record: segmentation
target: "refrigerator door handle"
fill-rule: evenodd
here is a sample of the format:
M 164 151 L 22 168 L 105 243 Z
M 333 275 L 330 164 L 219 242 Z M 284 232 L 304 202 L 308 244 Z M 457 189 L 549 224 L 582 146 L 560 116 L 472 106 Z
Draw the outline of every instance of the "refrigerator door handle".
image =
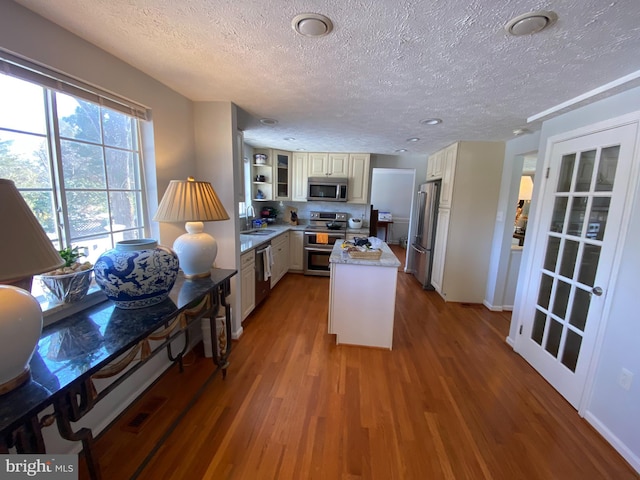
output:
M 425 252 L 427 251 L 420 248 L 419 248 L 414 244 L 411 245 L 412 249 L 421 254 L 427 253 Z

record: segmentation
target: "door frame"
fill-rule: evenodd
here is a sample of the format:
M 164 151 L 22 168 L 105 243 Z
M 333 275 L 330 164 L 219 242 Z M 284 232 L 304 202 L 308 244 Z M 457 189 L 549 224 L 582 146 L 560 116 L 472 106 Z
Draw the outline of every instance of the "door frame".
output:
M 540 185 L 538 192 L 534 195 L 536 208 L 532 208 L 533 218 L 529 220 L 530 236 L 530 241 L 538 238 L 540 232 L 543 200 L 549 188 L 555 188 L 546 177 L 546 172 L 549 167 L 554 144 L 570 140 L 626 125 L 637 124 L 635 143 L 632 148 L 632 154 L 631 177 L 627 186 L 621 220 L 620 233 L 617 238 L 610 279 L 599 325 L 595 335 L 593 353 L 588 365 L 584 388 L 581 398 L 578 404 L 578 413 L 582 418 L 586 414 L 592 394 L 597 369 L 600 362 L 600 358 L 604 336 L 608 322 L 620 267 L 624 248 L 627 242 L 628 230 L 640 173 L 640 110 L 635 112 L 599 122 L 549 137 L 546 142 L 543 166 L 540 172 L 536 176 L 536 180 Z M 524 314 L 527 306 L 523 304 L 526 299 L 534 277 L 532 270 L 535 256 L 533 251 L 528 257 L 521 276 L 524 280 L 523 288 L 519 288 L 519 294 L 516 300 L 518 306 L 514 313 L 516 317 L 516 338 L 514 344 L 514 350 L 520 354 L 520 342 L 525 340 L 520 333 L 524 327 Z M 530 244 L 530 248 L 543 248 L 540 246 Z

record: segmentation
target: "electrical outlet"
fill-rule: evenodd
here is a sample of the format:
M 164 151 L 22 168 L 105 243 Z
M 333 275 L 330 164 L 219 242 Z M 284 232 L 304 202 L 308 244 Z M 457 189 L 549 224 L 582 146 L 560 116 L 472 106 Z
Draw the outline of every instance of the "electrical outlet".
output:
M 634 374 L 628 370 L 624 368 L 623 367 L 619 376 L 618 381 L 619 385 L 625 390 L 628 391 L 630 390 Z

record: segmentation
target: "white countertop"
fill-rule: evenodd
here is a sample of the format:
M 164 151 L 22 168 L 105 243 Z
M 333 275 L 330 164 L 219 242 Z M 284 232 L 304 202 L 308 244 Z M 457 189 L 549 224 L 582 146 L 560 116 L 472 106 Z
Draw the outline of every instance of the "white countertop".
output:
M 272 224 L 267 226 L 264 230 L 273 230 L 273 232 L 266 235 L 260 234 L 257 235 L 253 234 L 239 234 L 240 242 L 241 254 L 251 250 L 271 240 L 287 231 L 294 230 L 303 231 L 307 225 Z
M 340 242 L 335 242 L 329 261 L 330 263 L 343 264 L 360 265 L 384 267 L 391 267 L 396 268 L 400 267 L 401 263 L 385 242 L 381 242 L 381 247 L 382 253 L 380 258 L 375 260 L 352 258 L 348 255 L 347 251 L 342 249 Z

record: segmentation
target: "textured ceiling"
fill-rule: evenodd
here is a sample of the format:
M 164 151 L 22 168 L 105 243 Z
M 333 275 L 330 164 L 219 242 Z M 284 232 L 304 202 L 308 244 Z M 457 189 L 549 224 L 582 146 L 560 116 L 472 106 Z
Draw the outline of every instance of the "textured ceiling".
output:
M 194 101 L 232 101 L 248 114 L 240 117 L 248 144 L 293 150 L 324 151 L 358 151 L 390 155 L 405 147 L 409 153 L 429 153 L 458 140 L 508 140 L 515 128 L 539 129 L 539 124 L 526 124 L 526 118 L 640 69 L 640 2 L 636 0 L 466 0 L 302 0 L 16 0 L 24 6 L 129 63 Z M 517 37 L 507 35 L 502 26 L 516 15 L 540 9 L 556 11 L 560 20 L 550 28 L 533 36 Z M 290 24 L 294 16 L 307 12 L 322 13 L 332 19 L 335 31 L 323 38 L 306 38 L 295 33 Z M 430 127 L 419 124 L 422 118 L 441 117 L 445 123 Z M 276 126 L 262 126 L 258 120 L 265 117 L 279 120 Z M 421 138 L 416 142 L 406 142 L 411 137 Z

